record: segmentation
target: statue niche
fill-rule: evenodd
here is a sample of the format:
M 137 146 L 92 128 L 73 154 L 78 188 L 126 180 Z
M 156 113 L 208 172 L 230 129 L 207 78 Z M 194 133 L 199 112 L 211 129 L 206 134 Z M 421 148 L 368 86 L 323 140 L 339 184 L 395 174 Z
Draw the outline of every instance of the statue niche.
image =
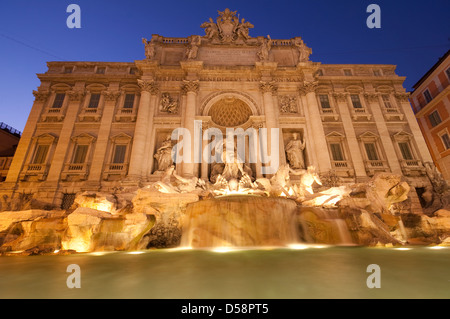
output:
M 304 157 L 304 151 L 306 143 L 305 140 L 302 141 L 298 139 L 298 133 L 292 133 L 293 137 L 288 143 L 285 148 L 286 153 L 289 164 L 291 168 L 296 169 L 305 169 L 306 167 Z
M 171 156 L 172 150 L 172 144 L 171 135 L 168 135 L 164 141 L 162 142 L 160 146 L 155 153 L 154 156 L 157 162 L 157 168 L 155 172 L 159 174 L 163 173 L 173 165 L 172 154 Z

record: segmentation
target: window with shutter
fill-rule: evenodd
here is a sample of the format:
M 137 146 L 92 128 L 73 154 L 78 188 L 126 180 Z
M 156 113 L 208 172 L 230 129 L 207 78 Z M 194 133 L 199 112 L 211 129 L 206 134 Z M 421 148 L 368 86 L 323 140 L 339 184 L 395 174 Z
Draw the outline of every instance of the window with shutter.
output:
M 369 160 L 379 160 L 379 158 L 376 149 L 375 144 L 371 143 L 366 143 L 364 144 L 367 156 Z
M 135 96 L 134 94 L 126 94 L 125 97 L 124 106 L 122 107 L 127 108 L 133 108 Z
M 337 143 L 332 143 L 331 145 L 330 143 L 331 154 L 332 152 L 332 157 L 334 161 L 344 161 L 344 159 L 342 151 L 341 145 Z
M 100 94 L 96 93 L 97 94 L 91 94 L 90 100 L 89 103 L 88 108 L 97 108 L 99 104 L 100 98 Z
M 409 143 L 403 142 L 399 142 L 398 144 L 401 152 L 402 154 L 403 159 L 408 160 L 412 160 L 413 158 L 410 148 L 408 144 Z
M 55 95 L 55 99 L 53 103 L 52 108 L 61 108 L 63 106 L 64 98 L 65 98 L 65 94 L 63 93 L 58 93 Z
M 34 164 L 44 164 L 46 159 L 49 148 L 49 145 L 38 145 L 32 162 Z
M 126 162 L 125 161 L 125 157 L 127 145 L 116 145 L 114 150 L 113 163 L 117 164 Z
M 73 160 L 73 163 L 76 164 L 80 164 L 85 162 L 86 157 L 89 145 L 77 145 L 75 149 Z

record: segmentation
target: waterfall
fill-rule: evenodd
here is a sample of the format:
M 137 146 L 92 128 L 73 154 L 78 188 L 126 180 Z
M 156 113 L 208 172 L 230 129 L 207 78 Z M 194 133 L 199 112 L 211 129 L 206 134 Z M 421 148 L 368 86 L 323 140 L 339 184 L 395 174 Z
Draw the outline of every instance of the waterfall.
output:
M 302 227 L 303 232 L 302 236 L 307 243 L 343 245 L 354 245 L 353 241 L 345 220 L 339 217 L 337 210 L 320 208 L 318 207 L 302 207 L 299 218 L 299 222 Z
M 227 196 L 204 200 L 188 205 L 183 220 L 183 231 L 180 246 L 198 248 L 206 248 L 227 246 L 232 247 L 273 246 L 284 246 L 298 242 L 297 214 L 298 210 L 296 202 L 285 198 L 275 198 L 245 195 Z

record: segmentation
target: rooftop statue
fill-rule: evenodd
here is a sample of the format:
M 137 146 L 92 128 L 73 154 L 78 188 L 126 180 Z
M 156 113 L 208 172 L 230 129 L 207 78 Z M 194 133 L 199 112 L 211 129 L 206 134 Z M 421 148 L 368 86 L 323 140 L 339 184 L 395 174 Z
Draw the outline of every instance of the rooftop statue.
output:
M 156 53 L 155 48 L 154 39 L 152 38 L 149 42 L 146 38 L 142 38 L 142 41 L 145 46 L 145 53 L 146 59 L 151 60 L 154 58 Z
M 262 42 L 261 42 L 259 51 L 258 51 L 257 55 L 260 60 L 260 61 L 265 62 L 269 61 L 269 53 L 271 49 L 272 44 L 272 40 L 270 37 L 270 35 L 267 35 L 267 38 L 263 38 Z

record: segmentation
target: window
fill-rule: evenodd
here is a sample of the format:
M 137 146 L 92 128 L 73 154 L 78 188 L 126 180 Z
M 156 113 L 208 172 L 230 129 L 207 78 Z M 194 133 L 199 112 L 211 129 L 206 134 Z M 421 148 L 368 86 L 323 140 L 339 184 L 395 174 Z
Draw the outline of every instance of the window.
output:
M 76 146 L 73 159 L 73 163 L 76 164 L 80 164 L 85 162 L 86 157 L 89 145 L 76 145 Z
M 65 98 L 65 94 L 63 93 L 57 93 L 55 96 L 54 102 L 53 103 L 52 108 L 60 108 L 64 105 L 63 104 Z
M 352 76 L 352 70 L 348 69 L 344 69 L 344 75 L 347 76 Z
M 67 74 L 72 73 L 73 69 L 73 67 L 65 67 L 64 69 L 64 73 L 66 73 Z
M 99 74 L 105 74 L 105 72 L 106 68 L 104 67 L 97 67 L 96 73 Z
M 328 95 L 324 94 L 320 94 L 319 97 L 320 103 L 322 108 L 330 108 L 330 104 L 329 100 Z
M 61 205 L 61 209 L 65 210 L 70 209 L 70 208 L 74 202 L 76 195 L 75 193 L 64 193 L 63 196 Z
M 125 161 L 125 157 L 126 153 L 127 145 L 116 145 L 114 150 L 113 163 L 117 164 L 126 162 Z
M 381 71 L 379 70 L 373 70 L 374 77 L 375 76 L 381 76 Z
M 32 163 L 35 164 L 44 164 L 46 160 L 48 151 L 49 149 L 49 145 L 38 145 L 36 149 L 34 157 Z
M 372 161 L 380 160 L 377 153 L 376 148 L 374 143 L 365 143 L 364 145 L 368 159 Z
M 341 145 L 337 143 L 332 143 L 331 145 L 330 143 L 331 154 L 332 152 L 332 157 L 334 161 L 344 161 L 344 159 L 342 151 Z
M 134 94 L 127 94 L 125 95 L 124 106 L 122 107 L 127 108 L 133 108 L 135 96 Z
M 91 94 L 90 100 L 88 106 L 88 108 L 97 108 L 99 104 L 100 98 L 100 94 L 96 93 L 95 94 Z
M 392 107 L 389 95 L 385 94 L 384 95 L 383 93 L 382 98 L 385 108 L 392 108 Z
M 423 94 L 425 98 L 427 103 L 429 103 L 432 99 L 431 93 L 430 93 L 428 89 L 424 91 Z
M 362 105 L 360 100 L 359 95 L 355 94 L 351 94 L 353 95 L 350 95 L 352 103 L 354 108 L 362 108 Z
M 413 158 L 410 148 L 408 143 L 404 142 L 400 142 L 398 143 L 403 159 L 406 160 L 412 160 Z
M 437 110 L 436 110 L 432 112 L 428 117 L 432 126 L 433 127 L 434 127 L 441 123 L 442 121 Z
M 449 133 L 445 133 L 440 136 L 443 142 L 444 146 L 446 150 L 450 149 L 450 138 L 448 134 Z

